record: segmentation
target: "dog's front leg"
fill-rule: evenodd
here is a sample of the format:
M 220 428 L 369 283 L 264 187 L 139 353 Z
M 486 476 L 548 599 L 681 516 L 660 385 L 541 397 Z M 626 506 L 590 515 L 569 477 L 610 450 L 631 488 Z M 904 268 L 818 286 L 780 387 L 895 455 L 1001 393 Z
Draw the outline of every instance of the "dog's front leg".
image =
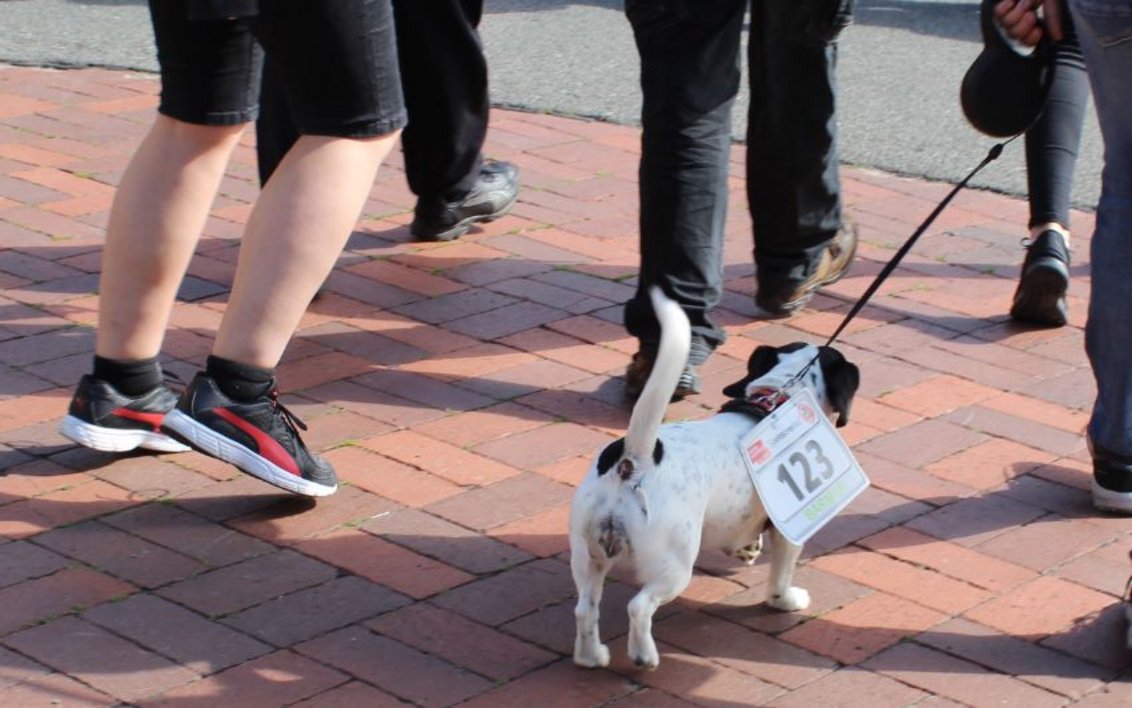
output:
M 610 663 L 610 653 L 608 647 L 600 642 L 599 627 L 600 603 L 604 586 L 604 579 L 612 564 L 608 559 L 591 559 L 584 540 L 579 540 L 571 544 L 571 568 L 578 595 L 578 601 L 575 609 L 576 627 L 576 639 L 573 659 L 577 665 L 589 668 L 604 667 Z
M 766 604 L 783 611 L 795 611 L 804 609 L 810 605 L 810 594 L 804 589 L 792 585 L 796 564 L 802 550 L 802 546 L 791 543 L 772 525 L 769 531 L 772 548 L 772 564 Z

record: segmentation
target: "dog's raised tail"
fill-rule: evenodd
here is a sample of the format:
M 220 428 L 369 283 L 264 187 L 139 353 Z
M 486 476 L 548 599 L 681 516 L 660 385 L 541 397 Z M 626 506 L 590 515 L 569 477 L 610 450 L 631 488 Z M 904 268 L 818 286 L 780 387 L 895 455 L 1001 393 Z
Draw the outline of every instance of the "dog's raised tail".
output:
M 675 391 L 689 355 L 691 336 L 689 320 L 679 305 L 667 297 L 659 287 L 653 285 L 648 291 L 661 331 L 660 341 L 657 355 L 647 382 L 632 412 L 625 440 L 625 458 L 632 462 L 648 460 L 653 456 L 658 434 L 667 406 Z

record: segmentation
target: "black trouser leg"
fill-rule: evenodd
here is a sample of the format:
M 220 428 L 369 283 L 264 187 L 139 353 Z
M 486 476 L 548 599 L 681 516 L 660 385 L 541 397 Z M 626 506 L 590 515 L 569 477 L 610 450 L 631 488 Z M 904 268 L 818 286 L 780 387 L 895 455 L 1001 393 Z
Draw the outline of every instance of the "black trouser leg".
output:
M 754 223 L 755 258 L 760 280 L 799 281 L 808 276 L 822 249 L 835 235 L 843 222 L 836 142 L 836 37 L 849 18 L 852 3 L 846 0 L 756 0 L 752 4 L 750 40 L 748 48 L 751 94 L 748 122 L 747 183 L 749 205 Z
M 256 122 L 256 145 L 258 170 L 261 187 L 266 183 L 290 148 L 298 140 L 299 134 L 291 118 L 285 93 L 271 60 L 265 60 L 261 85 L 260 112 Z
M 1065 13 L 1065 38 L 1055 46 L 1055 69 L 1046 106 L 1040 118 L 1026 133 L 1025 140 L 1031 226 L 1053 222 L 1068 228 L 1073 175 L 1078 153 L 1089 87 L 1081 50 L 1068 13 Z
M 482 13 L 483 0 L 393 0 L 403 92 L 410 121 L 402 134 L 406 173 L 410 188 L 421 199 L 456 200 L 471 188 L 479 173 L 490 108 L 486 62 L 477 29 Z M 264 70 L 260 116 L 257 122 L 257 153 L 261 183 L 266 181 L 298 136 L 288 111 L 286 98 L 268 60 Z
M 394 0 L 394 12 L 397 25 L 398 49 L 405 99 L 409 114 L 409 123 L 402 135 L 406 171 L 410 189 L 421 198 L 451 201 L 462 197 L 473 185 L 479 173 L 489 114 L 489 102 L 487 66 L 477 29 L 482 13 L 483 0 Z
M 649 286 L 657 283 L 686 311 L 693 333 L 692 363 L 702 361 L 725 336 L 708 314 L 718 304 L 722 291 L 722 246 L 728 194 L 727 175 L 731 144 L 731 109 L 739 84 L 739 41 L 747 0 L 717 0 L 686 10 L 680 2 L 663 6 L 644 0 L 625 4 L 640 56 L 643 111 L 642 155 L 639 170 L 641 267 L 638 290 L 624 308 L 627 331 L 638 338 L 646 351 L 656 346 L 660 332 L 646 291 Z

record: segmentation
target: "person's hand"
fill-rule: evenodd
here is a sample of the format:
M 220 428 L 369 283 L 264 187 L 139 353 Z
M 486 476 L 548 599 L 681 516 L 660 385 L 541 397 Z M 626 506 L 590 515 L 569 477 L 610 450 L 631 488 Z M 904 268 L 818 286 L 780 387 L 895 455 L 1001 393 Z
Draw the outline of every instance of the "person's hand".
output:
M 1061 16 L 1062 10 L 1060 0 L 1001 0 L 994 8 L 995 19 L 1006 35 L 1026 46 L 1035 46 L 1047 32 L 1051 40 L 1058 41 L 1063 37 Z M 1037 14 L 1041 8 L 1041 15 Z

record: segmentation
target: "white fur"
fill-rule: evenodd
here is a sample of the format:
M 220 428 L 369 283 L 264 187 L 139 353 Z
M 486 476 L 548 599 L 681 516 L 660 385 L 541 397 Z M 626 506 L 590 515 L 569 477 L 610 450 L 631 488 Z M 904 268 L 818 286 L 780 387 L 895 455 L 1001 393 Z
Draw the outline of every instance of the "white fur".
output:
M 701 548 L 719 549 L 752 564 L 762 547 L 762 531 L 767 528 L 772 562 L 767 604 L 782 611 L 804 610 L 811 602 L 806 590 L 792 585 L 795 566 L 802 548 L 792 544 L 767 523 L 767 518 L 739 452 L 738 441 L 754 425 L 747 415 L 723 412 L 704 421 L 659 425 L 687 358 L 690 335 L 686 315 L 655 288 L 650 292 L 662 331 L 661 346 L 650 378 L 632 414 L 623 457 L 632 463 L 632 474 L 623 480 L 616 463 L 600 476 L 596 459 L 573 497 L 570 524 L 571 567 L 577 590 L 575 664 L 587 667 L 608 666 L 611 653 L 598 637 L 599 606 L 605 577 L 615 563 L 624 559 L 633 564 L 642 587 L 628 605 L 630 624 L 628 651 L 636 665 L 653 670 L 660 659 L 651 631 L 652 617 L 659 606 L 677 597 L 691 581 L 694 562 Z M 791 353 L 779 353 L 778 365 L 747 387 L 782 386 L 816 356 L 818 348 L 809 346 Z M 830 413 L 821 368 L 816 362 L 803 382 Z M 659 433 L 665 451 L 660 465 L 653 464 L 652 452 Z M 605 551 L 611 542 L 620 545 L 610 558 Z

